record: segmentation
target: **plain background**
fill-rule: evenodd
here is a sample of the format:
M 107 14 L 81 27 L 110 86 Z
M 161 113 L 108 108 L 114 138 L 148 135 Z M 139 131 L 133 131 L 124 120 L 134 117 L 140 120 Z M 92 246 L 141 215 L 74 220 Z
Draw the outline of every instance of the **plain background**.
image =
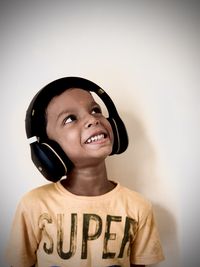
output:
M 0 52 L 1 89 L 0 94 L 1 134 L 0 175 L 1 180 L 0 209 L 0 233 L 1 267 L 6 267 L 3 254 L 17 203 L 25 192 L 46 182 L 31 162 L 29 148 L 26 138 L 24 126 L 25 113 L 30 101 L 37 91 L 52 80 L 66 76 L 79 76 L 87 78 L 102 86 L 114 101 L 127 127 L 130 143 L 128 150 L 121 155 L 110 157 L 107 162 L 110 178 L 141 193 L 153 203 L 166 260 L 155 266 L 170 267 L 181 267 L 198 266 L 200 262 L 199 251 L 200 243 L 199 232 L 199 175 L 200 123 L 199 56 L 200 26 L 198 1 L 89 1 L 13 1 L 7 0 L 0 3 L 0 31 L 1 35 Z

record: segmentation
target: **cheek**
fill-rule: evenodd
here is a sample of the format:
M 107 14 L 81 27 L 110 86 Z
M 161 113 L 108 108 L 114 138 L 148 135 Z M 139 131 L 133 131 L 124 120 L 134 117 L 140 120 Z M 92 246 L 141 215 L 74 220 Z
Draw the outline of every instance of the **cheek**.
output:
M 61 147 L 67 156 L 71 159 L 72 156 L 80 153 L 80 137 L 74 132 L 65 132 L 61 134 L 57 140 L 58 143 Z

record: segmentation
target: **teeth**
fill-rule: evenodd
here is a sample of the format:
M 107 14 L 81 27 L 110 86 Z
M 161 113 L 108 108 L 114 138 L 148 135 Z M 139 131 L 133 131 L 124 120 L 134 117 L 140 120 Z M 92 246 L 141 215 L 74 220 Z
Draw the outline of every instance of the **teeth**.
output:
M 104 134 L 98 134 L 100 135 L 93 136 L 86 141 L 86 143 L 90 143 L 93 142 L 98 141 L 104 138 Z

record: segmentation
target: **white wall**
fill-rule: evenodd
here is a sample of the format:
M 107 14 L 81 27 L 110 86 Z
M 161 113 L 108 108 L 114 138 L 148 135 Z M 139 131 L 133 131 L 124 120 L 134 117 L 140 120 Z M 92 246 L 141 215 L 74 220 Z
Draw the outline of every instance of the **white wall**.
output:
M 199 211 L 198 197 L 200 168 L 199 163 L 200 135 L 199 120 L 199 45 L 200 38 L 199 29 L 199 2 L 187 1 L 50 1 L 9 1 L 2 1 L 0 9 L 1 55 L 1 89 L 0 94 L 1 138 L 0 175 L 1 181 L 0 212 L 1 267 L 6 266 L 3 256 L 3 252 L 13 215 L 18 201 L 25 192 L 45 182 L 31 162 L 24 129 L 25 111 L 33 95 L 43 86 L 49 82 L 60 77 L 72 75 L 80 76 L 90 79 L 105 88 L 115 102 L 122 117 L 126 123 L 130 139 L 130 145 L 127 152 L 119 156 L 110 157 L 107 164 L 111 178 L 118 180 L 125 185 L 140 192 L 153 202 L 165 254 L 166 260 L 156 266 L 169 267 L 180 267 L 198 266 L 199 261 L 198 251 L 200 246 L 198 221 Z

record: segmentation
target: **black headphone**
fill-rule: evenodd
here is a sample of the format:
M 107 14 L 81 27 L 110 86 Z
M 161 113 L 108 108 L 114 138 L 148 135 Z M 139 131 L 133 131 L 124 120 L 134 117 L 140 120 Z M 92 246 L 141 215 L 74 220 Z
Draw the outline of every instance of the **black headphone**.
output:
M 31 154 L 32 161 L 47 180 L 54 182 L 56 182 L 66 175 L 73 167 L 72 163 L 58 144 L 58 143 L 49 139 L 46 133 L 46 123 L 45 112 L 48 105 L 52 98 L 59 95 L 70 88 L 80 88 L 84 90 L 96 93 L 104 103 L 108 111 L 109 117 L 107 118 L 111 125 L 114 137 L 113 147 L 111 155 L 115 154 L 119 154 L 125 151 L 128 146 L 128 135 L 124 124 L 120 117 L 112 100 L 104 90 L 96 84 L 86 79 L 78 77 L 65 77 L 56 80 L 48 84 L 37 93 L 32 100 L 27 110 L 25 122 L 26 134 L 30 144 Z

